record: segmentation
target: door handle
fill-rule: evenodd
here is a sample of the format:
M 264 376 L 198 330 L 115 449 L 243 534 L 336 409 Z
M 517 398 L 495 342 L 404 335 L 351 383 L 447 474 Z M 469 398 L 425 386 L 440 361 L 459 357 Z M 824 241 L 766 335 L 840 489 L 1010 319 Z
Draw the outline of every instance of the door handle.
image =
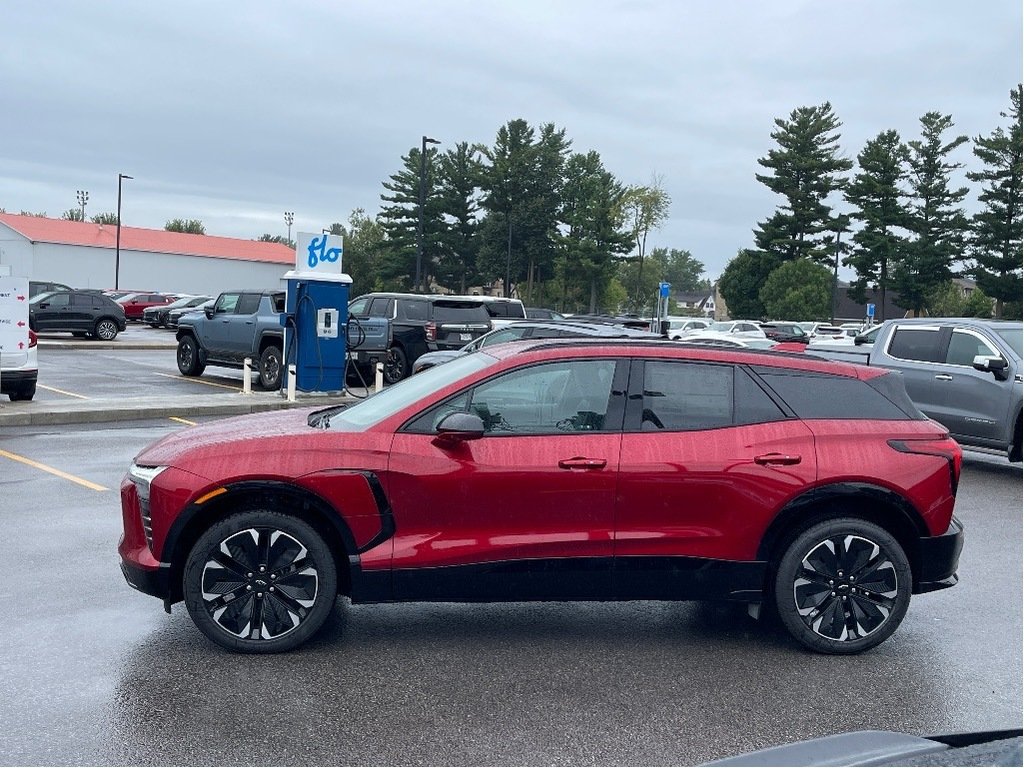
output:
M 568 459 L 558 460 L 558 466 L 563 469 L 586 469 L 590 470 L 595 469 L 602 469 L 606 467 L 607 463 L 607 459 L 601 459 L 578 457 Z
M 946 374 L 939 374 L 935 375 L 935 380 L 946 381 L 953 381 L 953 376 Z
M 778 453 L 768 453 L 754 457 L 754 462 L 760 465 L 781 465 L 786 466 L 799 464 L 803 458 L 799 455 L 789 455 Z

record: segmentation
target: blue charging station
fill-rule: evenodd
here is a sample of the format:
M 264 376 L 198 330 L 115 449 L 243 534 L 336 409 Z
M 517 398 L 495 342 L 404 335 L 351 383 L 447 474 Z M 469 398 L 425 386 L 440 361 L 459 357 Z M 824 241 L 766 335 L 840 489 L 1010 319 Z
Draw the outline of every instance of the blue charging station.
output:
M 285 330 L 285 375 L 282 382 L 287 386 L 288 366 L 295 364 L 296 389 L 305 392 L 336 392 L 344 389 L 347 351 L 347 310 L 352 279 L 347 274 L 292 270 L 282 277 L 286 285 L 286 310 L 281 320 Z

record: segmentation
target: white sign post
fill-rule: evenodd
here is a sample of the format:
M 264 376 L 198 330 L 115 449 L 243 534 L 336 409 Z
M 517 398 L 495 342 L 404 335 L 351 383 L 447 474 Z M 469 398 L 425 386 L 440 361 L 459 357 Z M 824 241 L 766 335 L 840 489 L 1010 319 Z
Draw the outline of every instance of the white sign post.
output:
M 29 281 L 27 277 L 9 277 L 0 277 L 0 357 L 22 352 L 29 347 Z

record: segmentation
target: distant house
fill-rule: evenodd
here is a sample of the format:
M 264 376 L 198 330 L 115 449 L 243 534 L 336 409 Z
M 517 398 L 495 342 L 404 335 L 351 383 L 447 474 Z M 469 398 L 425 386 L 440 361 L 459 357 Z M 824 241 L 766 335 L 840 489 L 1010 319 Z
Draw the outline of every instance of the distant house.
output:
M 714 316 L 715 306 L 715 293 L 712 291 L 700 291 L 698 292 L 676 292 L 671 295 L 679 310 L 688 310 L 687 314 L 692 313 L 699 314 L 707 317 Z

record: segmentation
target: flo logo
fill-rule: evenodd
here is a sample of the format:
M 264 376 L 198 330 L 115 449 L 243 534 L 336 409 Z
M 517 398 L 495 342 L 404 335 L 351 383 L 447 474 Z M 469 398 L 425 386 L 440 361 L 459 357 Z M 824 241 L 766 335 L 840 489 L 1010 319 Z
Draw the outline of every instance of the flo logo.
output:
M 336 263 L 342 255 L 342 248 L 326 248 L 328 236 L 326 234 L 321 237 L 314 237 L 311 241 L 307 249 L 308 257 L 308 265 L 311 269 L 316 268 L 321 263 Z

